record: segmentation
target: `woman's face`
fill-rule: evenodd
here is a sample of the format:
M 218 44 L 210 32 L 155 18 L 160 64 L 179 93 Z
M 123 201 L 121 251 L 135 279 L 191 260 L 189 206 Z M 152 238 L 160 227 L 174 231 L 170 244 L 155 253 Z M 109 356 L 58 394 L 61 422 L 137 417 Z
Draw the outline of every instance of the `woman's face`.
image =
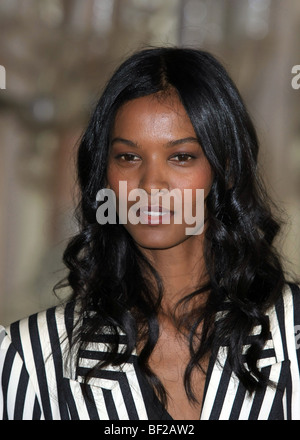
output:
M 187 235 L 187 228 L 191 227 L 189 213 L 196 218 L 204 208 L 202 197 L 206 198 L 212 185 L 213 177 L 211 168 L 198 142 L 194 129 L 188 116 L 178 97 L 175 93 L 166 97 L 152 95 L 135 99 L 123 105 L 117 112 L 112 132 L 107 172 L 108 187 L 115 192 L 117 203 L 117 213 L 120 201 L 124 202 L 125 191 L 127 196 L 133 189 L 146 195 L 136 212 L 136 216 L 141 219 L 139 223 L 134 224 L 129 221 L 124 226 L 139 246 L 149 249 L 166 249 L 179 245 L 187 240 L 194 240 L 199 239 L 199 235 L 195 234 Z M 130 220 L 129 209 L 141 199 L 137 198 L 130 201 L 126 200 L 128 217 Z M 190 189 L 191 198 L 185 197 L 184 189 Z M 127 182 L 123 186 L 120 192 L 120 182 Z M 177 197 L 167 197 L 173 192 Z M 202 193 L 196 190 L 203 189 Z

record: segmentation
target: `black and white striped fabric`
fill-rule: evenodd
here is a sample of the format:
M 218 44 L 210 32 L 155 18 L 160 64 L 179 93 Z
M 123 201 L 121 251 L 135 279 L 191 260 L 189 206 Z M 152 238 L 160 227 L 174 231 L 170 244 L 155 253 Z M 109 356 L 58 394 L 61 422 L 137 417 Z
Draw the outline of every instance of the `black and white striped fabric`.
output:
M 163 407 L 138 367 L 137 356 L 134 351 L 128 362 L 120 366 L 109 366 L 93 375 L 86 387 L 83 386 L 83 378 L 87 370 L 95 365 L 107 349 L 109 334 L 105 331 L 93 341 L 81 352 L 79 365 L 75 365 L 74 357 L 64 355 L 68 350 L 74 319 L 74 310 L 72 304 L 62 307 L 53 308 L 13 324 L 7 329 L 1 328 L 0 372 L 1 376 L 0 419 L 91 420 L 136 420 L 140 419 L 161 420 L 171 420 L 170 416 Z M 259 391 L 250 396 L 230 369 L 227 358 L 226 346 L 220 349 L 217 361 L 211 360 L 207 374 L 200 420 L 255 420 L 259 419 L 300 420 L 300 380 L 299 376 L 300 354 L 300 301 L 299 288 L 295 286 L 287 286 L 279 302 L 269 312 L 271 333 L 258 364 L 277 385 Z

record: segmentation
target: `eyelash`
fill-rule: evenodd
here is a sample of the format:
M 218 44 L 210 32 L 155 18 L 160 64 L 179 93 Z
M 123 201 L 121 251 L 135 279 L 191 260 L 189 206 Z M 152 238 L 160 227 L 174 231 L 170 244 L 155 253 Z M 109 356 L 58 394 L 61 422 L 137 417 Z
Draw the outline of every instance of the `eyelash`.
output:
M 188 160 L 183 160 L 185 161 L 179 160 L 177 161 L 180 162 L 186 162 L 192 160 L 190 159 L 195 159 L 195 156 L 191 154 L 187 153 L 178 153 L 173 156 L 172 157 L 172 158 L 176 157 L 180 158 L 178 157 L 184 157 L 185 159 L 188 158 Z
M 137 155 L 128 153 L 124 153 L 119 155 L 118 156 L 117 154 L 116 159 L 121 159 L 121 160 L 130 162 L 134 160 L 131 158 L 138 157 Z M 125 160 L 125 157 L 130 158 L 132 159 L 130 160 Z
M 117 154 L 116 159 L 119 159 L 125 162 L 134 162 L 134 159 L 132 158 L 139 157 L 137 155 L 129 153 L 124 153 L 119 155 L 118 156 Z M 182 158 L 189 159 L 187 160 L 178 160 L 175 162 L 187 162 L 191 160 L 197 158 L 193 155 L 188 153 L 178 153 L 174 155 L 170 158 L 172 159 L 177 157 L 177 158 L 181 157 Z M 124 159 L 127 158 L 128 160 Z

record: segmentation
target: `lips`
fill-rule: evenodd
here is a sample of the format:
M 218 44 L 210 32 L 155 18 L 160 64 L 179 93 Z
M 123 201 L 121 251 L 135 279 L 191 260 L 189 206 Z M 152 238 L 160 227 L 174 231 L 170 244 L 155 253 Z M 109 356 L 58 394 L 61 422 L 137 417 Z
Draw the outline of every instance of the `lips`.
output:
M 174 212 L 168 209 L 158 205 L 154 206 L 153 205 L 149 205 L 147 206 L 141 207 L 137 212 L 137 214 L 140 218 L 141 223 L 144 224 L 169 224 L 171 216 L 174 215 Z

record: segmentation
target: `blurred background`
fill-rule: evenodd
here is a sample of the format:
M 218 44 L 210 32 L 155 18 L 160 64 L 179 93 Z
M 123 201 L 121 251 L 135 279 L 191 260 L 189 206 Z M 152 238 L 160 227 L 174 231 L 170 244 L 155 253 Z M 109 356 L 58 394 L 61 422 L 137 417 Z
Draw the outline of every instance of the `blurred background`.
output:
M 225 66 L 239 88 L 257 128 L 261 143 L 260 166 L 270 192 L 283 211 L 286 225 L 278 243 L 281 252 L 287 257 L 286 268 L 294 274 L 300 275 L 300 91 L 291 87 L 293 65 L 300 65 L 300 0 L 38 0 L 0 0 L 0 64 L 6 69 L 6 88 L 0 91 L 0 323 L 5 324 L 56 303 L 52 289 L 55 283 L 65 276 L 62 254 L 68 240 L 77 231 L 73 217 L 76 192 L 74 166 L 74 156 L 80 136 L 103 86 L 115 68 L 134 51 L 148 45 L 175 45 L 202 48 L 212 52 Z

